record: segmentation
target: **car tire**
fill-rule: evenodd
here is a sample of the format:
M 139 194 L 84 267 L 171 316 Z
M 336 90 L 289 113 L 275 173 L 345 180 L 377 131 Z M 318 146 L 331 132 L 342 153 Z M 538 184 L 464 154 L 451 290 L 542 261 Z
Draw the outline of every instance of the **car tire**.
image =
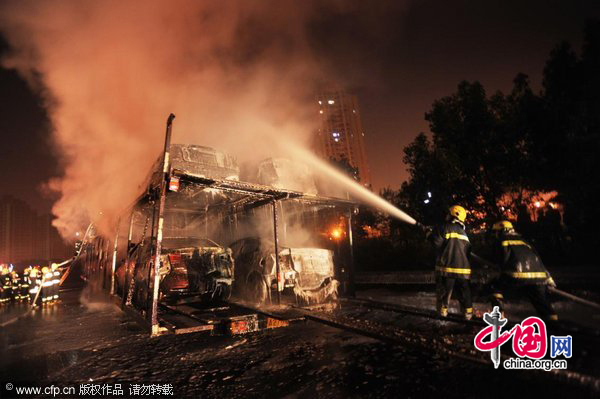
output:
M 224 284 L 219 284 L 216 288 L 215 294 L 214 292 L 212 297 L 216 297 L 215 296 L 221 301 L 225 302 L 229 300 L 231 296 L 231 286 Z
M 247 280 L 246 289 L 246 298 L 250 301 L 258 305 L 262 305 L 266 302 L 268 295 L 267 287 L 263 278 L 257 273 L 253 273 L 248 276 Z

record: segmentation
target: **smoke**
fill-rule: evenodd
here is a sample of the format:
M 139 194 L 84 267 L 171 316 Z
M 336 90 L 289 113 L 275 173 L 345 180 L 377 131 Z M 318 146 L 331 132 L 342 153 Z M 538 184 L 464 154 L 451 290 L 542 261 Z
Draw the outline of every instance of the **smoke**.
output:
M 239 161 L 262 159 L 286 151 L 289 142 L 305 144 L 315 127 L 313 101 L 316 82 L 322 77 L 322 70 L 309 47 L 306 32 L 307 23 L 319 10 L 317 3 L 293 1 L 143 1 L 104 0 L 45 2 L 23 1 L 6 2 L 0 5 L 0 27 L 14 51 L 2 61 L 4 67 L 16 69 L 42 97 L 52 124 L 52 149 L 61 160 L 63 175 L 48 182 L 46 187 L 60 196 L 53 208 L 54 224 L 65 238 L 71 238 L 90 221 L 95 222 L 104 233 L 139 193 L 141 183 L 163 146 L 165 117 L 171 112 L 177 114 L 172 141 L 211 146 L 236 155 Z M 331 2 L 330 7 L 339 7 L 338 2 Z
M 54 207 L 55 224 L 64 236 L 70 237 L 90 219 L 113 220 L 135 197 L 142 181 L 163 145 L 165 119 L 169 112 L 177 113 L 173 142 L 188 142 L 212 146 L 243 157 L 249 153 L 256 158 L 269 156 L 275 150 L 268 137 L 284 134 L 303 138 L 311 128 L 308 105 L 317 70 L 304 39 L 304 23 L 311 13 L 311 6 L 298 2 L 228 2 L 166 1 L 32 2 L 5 2 L 0 9 L 0 24 L 14 51 L 3 63 L 5 67 L 14 68 L 43 96 L 53 128 L 54 149 L 61 159 L 65 175 L 48 183 L 48 188 L 59 193 L 60 198 Z

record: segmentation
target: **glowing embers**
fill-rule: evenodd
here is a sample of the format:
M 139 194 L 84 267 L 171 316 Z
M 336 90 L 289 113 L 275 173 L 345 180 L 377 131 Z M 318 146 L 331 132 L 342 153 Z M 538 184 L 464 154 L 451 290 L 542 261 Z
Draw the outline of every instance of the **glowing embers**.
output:
M 179 177 L 173 176 L 171 176 L 169 182 L 169 191 L 171 191 L 175 192 L 179 191 L 179 184 L 180 182 Z
M 342 236 L 343 234 L 342 230 L 338 227 L 331 229 L 330 234 L 331 238 L 335 240 L 339 240 Z

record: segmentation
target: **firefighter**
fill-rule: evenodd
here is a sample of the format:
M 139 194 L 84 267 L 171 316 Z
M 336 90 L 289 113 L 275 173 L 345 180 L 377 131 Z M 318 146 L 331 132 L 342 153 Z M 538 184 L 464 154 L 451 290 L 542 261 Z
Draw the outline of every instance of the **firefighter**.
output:
M 30 297 L 29 291 L 30 289 L 31 282 L 30 278 L 31 266 L 30 266 L 24 270 L 21 283 L 21 295 L 20 293 L 21 298 L 20 299 L 24 301 L 29 301 Z
M 49 267 L 44 266 L 41 273 L 42 277 L 41 295 L 43 304 L 51 301 L 53 296 L 52 293 L 52 283 L 53 275 Z
M 61 274 L 59 270 L 58 269 L 58 264 L 54 263 L 53 262 L 51 266 L 52 278 L 52 299 L 53 301 L 57 301 L 59 297 L 59 286 Z
M 449 208 L 445 223 L 435 229 L 428 235 L 436 250 L 436 262 L 435 266 L 436 284 L 436 302 L 437 310 L 441 316 L 446 317 L 448 313 L 449 304 L 454 287 L 456 286 L 462 313 L 467 320 L 471 320 L 473 312 L 470 285 L 471 266 L 469 261 L 471 245 L 465 230 L 466 211 L 462 206 L 454 205 Z
M 12 294 L 12 300 L 15 302 L 19 302 L 21 298 L 21 276 L 19 276 L 18 272 L 14 271 L 11 272 Z
M 519 296 L 524 296 L 528 298 L 538 313 L 546 320 L 557 321 L 558 317 L 549 300 L 547 292 L 548 286 L 556 287 L 557 286 L 542 262 L 538 254 L 531 244 L 523 240 L 522 236 L 515 231 L 511 222 L 507 221 L 499 221 L 492 226 L 492 232 L 495 239 L 495 243 L 497 260 L 500 265 L 501 275 L 492 285 L 492 306 L 497 306 L 503 312 L 504 304 L 504 295 L 508 293 Z
M 2 265 L 0 272 L 0 287 L 2 291 L 0 298 L 0 303 L 6 303 L 10 302 L 12 295 L 12 280 L 10 271 L 7 265 Z
M 30 296 L 32 303 L 30 304 L 34 307 L 38 306 L 42 303 L 41 298 L 42 293 L 40 291 L 42 287 L 41 286 L 42 281 L 41 272 L 37 266 L 31 269 L 30 273 L 31 287 L 29 291 Z

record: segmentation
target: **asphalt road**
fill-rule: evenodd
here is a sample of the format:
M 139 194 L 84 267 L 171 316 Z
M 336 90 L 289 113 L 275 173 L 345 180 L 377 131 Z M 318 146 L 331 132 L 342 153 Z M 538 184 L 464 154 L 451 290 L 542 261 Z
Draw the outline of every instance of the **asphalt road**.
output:
M 575 383 L 563 381 L 543 372 L 495 370 L 490 363 L 476 363 L 442 354 L 419 345 L 393 345 L 312 322 L 303 322 L 286 327 L 238 337 L 211 336 L 204 333 L 165 336 L 151 338 L 109 302 L 91 301 L 78 291 L 64 293 L 62 303 L 13 319 L 26 313 L 25 306 L 0 309 L 2 322 L 11 322 L 0 329 L 0 382 L 3 387 L 8 383 L 25 385 L 29 383 L 63 385 L 116 383 L 129 384 L 172 384 L 174 397 L 231 398 L 282 398 L 415 397 L 455 398 L 520 397 L 533 394 L 537 397 L 592 397 L 594 392 Z M 434 326 L 421 332 L 437 338 L 445 333 Z M 395 322 L 383 312 L 376 315 L 380 322 Z M 477 332 L 466 330 L 461 333 L 467 336 Z M 5 389 L 0 397 L 7 397 Z

